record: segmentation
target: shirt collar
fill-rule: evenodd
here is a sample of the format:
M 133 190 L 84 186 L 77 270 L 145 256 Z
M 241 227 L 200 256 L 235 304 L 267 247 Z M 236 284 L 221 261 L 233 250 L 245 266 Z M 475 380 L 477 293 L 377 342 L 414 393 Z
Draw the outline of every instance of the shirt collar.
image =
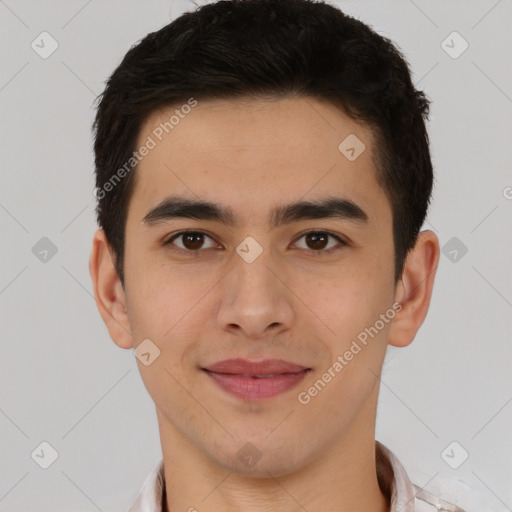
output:
M 380 442 L 376 441 L 377 446 L 382 452 L 390 463 L 393 474 L 386 474 L 385 477 L 390 478 L 392 482 L 392 487 L 390 512 L 415 512 L 415 489 L 402 465 L 394 454 Z M 162 506 L 165 483 L 164 464 L 162 459 L 151 471 L 146 478 L 133 504 L 130 508 L 128 512 L 162 512 Z M 384 468 L 380 468 L 381 470 L 388 471 Z

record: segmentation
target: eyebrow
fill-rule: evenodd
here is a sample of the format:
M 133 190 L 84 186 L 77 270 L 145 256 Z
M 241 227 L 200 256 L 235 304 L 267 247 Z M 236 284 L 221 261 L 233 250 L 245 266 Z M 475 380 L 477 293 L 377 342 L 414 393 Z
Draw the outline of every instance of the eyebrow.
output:
M 366 212 L 358 205 L 349 199 L 337 197 L 329 197 L 314 201 L 300 201 L 275 207 L 270 213 L 268 224 L 273 228 L 303 220 L 330 218 L 347 220 L 362 224 L 368 224 L 369 218 Z M 220 222 L 229 226 L 236 226 L 237 222 L 233 210 L 228 207 L 208 201 L 187 199 L 182 197 L 168 197 L 148 212 L 143 219 L 144 224 L 151 226 L 176 218 L 185 218 L 201 220 L 208 220 Z

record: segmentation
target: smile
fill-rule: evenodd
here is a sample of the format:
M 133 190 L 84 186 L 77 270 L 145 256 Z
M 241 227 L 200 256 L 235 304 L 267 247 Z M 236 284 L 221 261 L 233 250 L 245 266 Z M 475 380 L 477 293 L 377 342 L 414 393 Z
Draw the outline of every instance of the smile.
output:
M 222 373 L 218 373 L 206 370 L 204 371 L 214 383 L 224 391 L 238 398 L 248 401 L 256 401 L 273 397 L 290 390 L 303 380 L 310 369 L 305 369 L 297 372 L 276 374 L 260 375 L 255 375 Z

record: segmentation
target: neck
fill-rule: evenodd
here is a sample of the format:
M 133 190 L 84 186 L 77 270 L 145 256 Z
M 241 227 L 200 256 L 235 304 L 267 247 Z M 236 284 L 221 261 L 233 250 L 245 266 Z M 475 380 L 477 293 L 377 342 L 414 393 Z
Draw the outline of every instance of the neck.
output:
M 157 410 L 164 462 L 165 480 L 165 501 L 163 507 L 164 512 L 188 511 L 215 512 L 233 512 L 241 510 L 245 512 L 296 512 L 299 508 L 313 512 L 333 511 L 342 512 L 354 511 L 389 512 L 388 483 L 378 480 L 376 454 L 380 465 L 382 461 L 380 450 L 376 449 L 374 426 L 367 417 L 362 417 L 344 437 L 295 472 L 276 476 L 267 471 L 268 477 L 257 478 L 233 472 L 215 463 L 178 431 Z

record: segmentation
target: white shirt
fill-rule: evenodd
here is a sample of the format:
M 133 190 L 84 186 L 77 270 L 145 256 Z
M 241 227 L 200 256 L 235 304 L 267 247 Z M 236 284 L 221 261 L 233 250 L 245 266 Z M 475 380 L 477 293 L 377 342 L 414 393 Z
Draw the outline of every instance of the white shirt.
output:
M 404 468 L 395 455 L 381 443 L 376 441 L 390 462 L 394 473 L 390 512 L 465 512 L 464 510 L 437 497 L 423 490 L 411 482 Z M 127 512 L 163 512 L 162 505 L 165 480 L 163 458 L 152 470 L 144 482 L 133 504 Z

